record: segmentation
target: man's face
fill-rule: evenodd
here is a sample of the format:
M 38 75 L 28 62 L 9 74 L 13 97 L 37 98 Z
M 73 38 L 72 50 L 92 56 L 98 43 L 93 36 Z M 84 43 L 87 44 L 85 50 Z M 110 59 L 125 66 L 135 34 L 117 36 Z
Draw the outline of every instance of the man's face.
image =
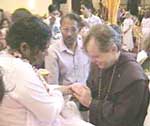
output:
M 86 49 L 87 47 L 87 52 L 90 58 L 92 63 L 96 64 L 100 69 L 106 69 L 113 65 L 115 61 L 115 58 L 116 52 L 114 51 L 110 48 L 107 52 L 102 52 L 99 48 L 99 44 L 98 46 L 95 40 L 95 38 L 91 37 L 91 38 L 88 43 Z
M 76 43 L 77 35 L 79 30 L 78 27 L 78 23 L 74 20 L 68 19 L 70 18 L 66 18 L 62 21 L 61 26 L 61 30 L 63 38 L 65 45 L 70 45 L 74 44 L 75 41 Z

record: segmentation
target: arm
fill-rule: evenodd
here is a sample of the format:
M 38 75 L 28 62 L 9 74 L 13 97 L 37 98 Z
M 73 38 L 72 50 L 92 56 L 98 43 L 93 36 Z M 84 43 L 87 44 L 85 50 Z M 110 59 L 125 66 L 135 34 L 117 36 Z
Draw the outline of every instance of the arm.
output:
M 51 95 L 49 95 L 44 86 L 37 76 L 35 72 L 33 71 L 32 67 L 28 66 L 29 67 L 26 67 L 18 69 L 15 70 L 15 74 L 11 80 L 14 80 L 14 83 L 16 83 L 16 87 L 12 96 L 13 97 L 21 104 L 25 107 L 25 109 L 33 114 L 37 119 L 38 120 L 42 122 L 51 122 L 55 120 L 61 111 L 61 110 L 63 106 L 64 102 L 61 92 L 57 91 L 51 93 Z M 19 79 L 18 77 L 19 75 Z M 23 76 L 20 76 L 21 75 Z
M 45 67 L 50 73 L 47 78 L 49 84 L 59 84 L 59 69 L 57 56 L 54 50 L 50 48 L 48 49 L 48 53 L 45 57 Z

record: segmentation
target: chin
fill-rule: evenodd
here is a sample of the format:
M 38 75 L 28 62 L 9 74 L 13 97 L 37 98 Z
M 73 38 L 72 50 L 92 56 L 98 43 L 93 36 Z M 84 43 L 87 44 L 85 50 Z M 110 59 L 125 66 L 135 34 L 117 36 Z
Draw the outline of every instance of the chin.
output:
M 105 67 L 101 65 L 97 65 L 99 69 L 105 69 Z
M 110 67 L 111 66 L 105 65 L 97 65 L 99 69 L 106 69 Z

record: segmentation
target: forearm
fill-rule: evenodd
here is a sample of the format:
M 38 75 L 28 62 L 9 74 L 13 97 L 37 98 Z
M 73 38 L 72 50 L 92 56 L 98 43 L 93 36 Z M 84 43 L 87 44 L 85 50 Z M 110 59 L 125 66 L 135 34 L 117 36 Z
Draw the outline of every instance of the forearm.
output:
M 51 73 L 47 76 L 46 80 L 47 78 L 48 84 L 59 84 L 58 80 L 59 76 L 59 69 L 56 57 L 54 54 L 54 52 L 49 52 L 49 53 L 45 58 L 45 68 Z

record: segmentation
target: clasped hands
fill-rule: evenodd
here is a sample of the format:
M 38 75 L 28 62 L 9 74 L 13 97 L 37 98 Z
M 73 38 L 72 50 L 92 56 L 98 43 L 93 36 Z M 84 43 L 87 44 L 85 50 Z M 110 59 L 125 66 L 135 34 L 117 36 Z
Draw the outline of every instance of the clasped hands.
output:
M 80 83 L 74 83 L 66 86 L 64 85 L 55 86 L 55 89 L 60 91 L 64 94 L 62 95 L 71 95 L 77 99 L 82 105 L 88 108 L 89 108 L 90 105 L 92 100 L 91 92 L 89 88 L 84 84 Z M 50 73 L 47 70 L 43 69 L 39 70 L 37 71 L 39 72 L 37 72 L 44 85 L 47 90 L 48 92 L 49 90 L 49 88 L 47 83 L 44 77 L 48 75 Z
M 75 83 L 73 84 L 72 84 L 68 86 L 61 86 L 60 90 L 65 94 L 70 94 L 74 97 L 84 106 L 88 108 L 89 108 L 90 105 L 92 100 L 91 92 L 89 88 L 87 86 L 80 83 Z

